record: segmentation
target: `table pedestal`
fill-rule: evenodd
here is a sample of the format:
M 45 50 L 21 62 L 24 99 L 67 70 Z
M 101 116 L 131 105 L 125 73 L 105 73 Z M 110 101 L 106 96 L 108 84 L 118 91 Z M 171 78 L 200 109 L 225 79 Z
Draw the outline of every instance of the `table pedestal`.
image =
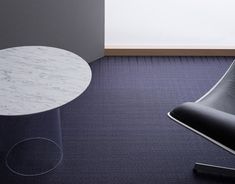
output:
M 49 172 L 56 168 L 62 160 L 63 156 L 62 140 L 61 135 L 61 127 L 60 112 L 59 108 L 54 110 L 46 111 L 47 112 L 38 113 L 30 115 L 16 116 L 0 116 L 0 148 L 1 152 L 5 155 L 5 163 L 9 170 L 16 174 L 24 176 L 35 176 L 44 174 Z

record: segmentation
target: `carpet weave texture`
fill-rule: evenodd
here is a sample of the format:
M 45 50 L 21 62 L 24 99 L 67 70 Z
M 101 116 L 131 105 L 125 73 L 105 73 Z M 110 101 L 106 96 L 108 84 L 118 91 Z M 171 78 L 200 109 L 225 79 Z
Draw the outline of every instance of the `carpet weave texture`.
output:
M 40 177 L 19 177 L 7 171 L 0 173 L 3 184 L 92 184 L 192 184 L 235 183 L 229 179 L 197 176 L 191 172 L 195 161 L 226 166 L 235 167 L 235 157 L 199 136 L 175 123 L 167 117 L 167 113 L 181 103 L 188 101 L 194 101 L 207 92 L 219 79 L 224 73 L 235 58 L 229 57 L 104 57 L 92 63 L 91 67 L 93 75 L 91 83 L 87 90 L 78 98 L 61 109 L 62 115 L 62 122 L 64 153 L 64 159 L 62 163 L 55 171 Z

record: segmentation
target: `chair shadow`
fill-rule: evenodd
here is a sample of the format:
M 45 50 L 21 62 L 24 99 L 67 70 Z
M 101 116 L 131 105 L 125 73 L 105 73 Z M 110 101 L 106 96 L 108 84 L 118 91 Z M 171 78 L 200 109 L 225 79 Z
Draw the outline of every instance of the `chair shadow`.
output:
M 235 176 L 234 178 L 232 177 L 219 176 L 215 175 L 205 174 L 193 172 L 193 179 L 196 179 L 194 180 L 199 182 L 197 183 L 203 183 L 204 181 L 204 184 L 207 180 L 208 183 L 217 183 L 230 184 L 234 184 L 235 182 Z

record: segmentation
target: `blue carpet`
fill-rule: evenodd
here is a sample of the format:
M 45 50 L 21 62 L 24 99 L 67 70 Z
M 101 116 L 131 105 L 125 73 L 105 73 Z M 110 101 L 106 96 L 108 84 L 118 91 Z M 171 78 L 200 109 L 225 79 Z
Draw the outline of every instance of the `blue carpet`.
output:
M 91 64 L 93 75 L 91 85 L 79 98 L 62 108 L 62 119 L 64 154 L 64 161 L 55 171 L 43 176 L 22 178 L 6 172 L 3 178 L 4 184 L 22 183 L 47 184 L 169 184 L 186 184 L 235 183 L 229 179 L 197 176 L 193 174 L 192 169 L 195 161 L 235 167 L 235 157 L 213 144 L 175 123 L 167 117 L 167 112 L 181 103 L 187 101 L 194 101 L 208 91 L 223 74 L 234 59 L 230 57 L 105 57 Z

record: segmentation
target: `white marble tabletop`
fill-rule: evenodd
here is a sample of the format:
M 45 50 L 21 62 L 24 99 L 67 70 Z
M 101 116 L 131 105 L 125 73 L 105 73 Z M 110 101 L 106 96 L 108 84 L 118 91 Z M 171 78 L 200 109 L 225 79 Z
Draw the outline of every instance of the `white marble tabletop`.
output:
M 17 115 L 24 115 L 42 112 L 59 107 L 71 101 L 80 95 L 88 86 L 91 80 L 91 70 L 87 62 L 77 55 L 71 52 L 57 48 L 40 46 L 23 46 L 0 50 L 0 115 L 8 115 L 12 116 Z

